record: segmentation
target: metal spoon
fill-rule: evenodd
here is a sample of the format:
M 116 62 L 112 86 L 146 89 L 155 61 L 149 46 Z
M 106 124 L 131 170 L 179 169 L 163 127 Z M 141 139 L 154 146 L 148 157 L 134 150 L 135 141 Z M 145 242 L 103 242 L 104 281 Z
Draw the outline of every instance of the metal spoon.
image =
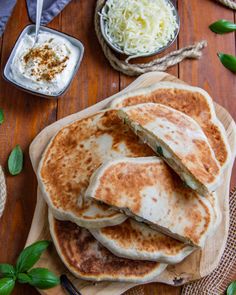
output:
M 40 26 L 41 21 L 41 17 L 42 13 L 43 5 L 44 0 L 37 0 L 36 16 L 36 23 L 35 38 L 33 46 L 34 47 L 38 41 L 38 37 Z

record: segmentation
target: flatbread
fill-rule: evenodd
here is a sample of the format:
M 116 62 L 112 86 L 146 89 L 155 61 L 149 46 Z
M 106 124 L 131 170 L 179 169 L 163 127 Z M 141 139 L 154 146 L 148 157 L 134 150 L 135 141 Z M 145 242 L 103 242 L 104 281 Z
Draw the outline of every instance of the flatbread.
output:
M 162 157 L 165 162 L 177 173 L 188 186 L 204 195 L 216 190 L 221 183 L 221 170 L 214 153 L 206 137 L 198 123 L 185 114 L 174 109 L 161 104 L 151 103 L 148 103 L 121 108 L 118 114 L 134 132 L 158 154 Z
M 144 158 L 124 158 L 108 161 L 98 168 L 91 178 L 89 187 L 86 192 L 86 197 L 102 202 L 115 208 L 134 218 L 138 221 L 144 222 L 153 228 L 169 236 L 198 247 L 203 247 L 207 238 L 215 232 L 216 215 L 220 215 L 219 207 L 214 205 L 214 201 L 210 201 L 210 196 L 203 197 L 184 185 L 180 178 L 168 167 L 162 159 L 155 157 L 146 157 Z
M 92 234 L 99 242 L 116 256 L 132 259 L 146 260 L 151 261 L 156 261 L 169 264 L 176 264 L 180 262 L 193 252 L 196 248 L 172 238 L 157 231 L 152 229 L 144 223 L 135 221 L 135 219 L 130 218 L 118 225 L 97 229 L 91 229 L 89 230 Z M 221 221 L 221 214 L 218 201 L 216 195 L 212 194 L 208 198 L 214 210 L 214 222 L 212 230 L 215 232 Z
M 40 188 L 46 201 L 51 209 L 53 214 L 57 219 L 64 220 L 69 220 L 83 227 L 92 228 L 107 226 L 122 223 L 127 217 L 123 214 L 116 212 L 107 206 L 99 204 L 90 200 L 84 199 L 84 193 L 88 186 L 91 175 L 104 161 L 122 156 L 146 156 L 154 154 L 150 148 L 140 142 L 137 136 L 132 133 L 127 126 L 123 125 L 122 121 L 118 118 L 116 109 L 115 110 L 102 111 L 89 117 L 74 122 L 69 125 L 62 128 L 50 142 L 43 155 L 40 163 L 37 175 Z
M 121 224 L 114 226 L 97 229 L 90 229 L 90 231 L 95 238 L 104 246 L 116 256 L 132 259 L 146 260 L 151 261 L 156 261 L 169 264 L 175 264 L 181 262 L 186 257 L 193 252 L 195 248 L 152 229 L 143 223 L 138 222 L 131 218 L 129 218 Z
M 135 261 L 117 257 L 110 252 L 98 242 L 96 240 L 89 232 L 89 231 L 69 221 L 60 221 L 55 219 L 52 214 L 49 213 L 49 222 L 51 235 L 58 254 L 65 265 L 74 276 L 87 280 L 98 281 L 118 281 L 144 283 L 153 279 L 161 273 L 165 269 L 167 265 L 156 262 L 144 261 Z
M 156 103 L 160 103 L 180 111 L 193 118 L 202 128 L 223 170 L 229 162 L 231 157 L 231 153 L 224 128 L 221 122 L 217 119 L 212 99 L 206 91 L 200 88 L 172 82 L 159 82 L 148 87 L 142 88 L 118 96 L 111 102 L 111 107 L 119 108 L 138 104 L 151 102 Z

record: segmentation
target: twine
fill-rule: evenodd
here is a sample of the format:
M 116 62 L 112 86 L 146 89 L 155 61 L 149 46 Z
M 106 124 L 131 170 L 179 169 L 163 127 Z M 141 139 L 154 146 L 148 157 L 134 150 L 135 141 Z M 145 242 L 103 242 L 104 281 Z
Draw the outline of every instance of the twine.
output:
M 0 165 L 0 217 L 2 216 L 4 209 L 6 201 L 6 194 L 7 196 L 6 190 L 6 186 L 4 174 L 2 169 Z
M 236 2 L 232 0 L 217 0 L 217 1 L 226 6 L 234 10 L 236 10 Z
M 159 58 L 147 63 L 135 64 L 129 64 L 128 62 L 120 60 L 112 51 L 107 44 L 102 35 L 100 26 L 100 22 L 99 13 L 104 4 L 105 4 L 106 0 L 98 0 L 96 5 L 95 14 L 95 29 L 99 42 L 106 57 L 114 69 L 123 73 L 130 76 L 136 76 L 147 72 L 158 71 L 165 71 L 166 69 L 179 63 L 183 60 L 187 58 L 197 58 L 201 57 L 202 53 L 202 49 L 206 47 L 208 42 L 202 41 L 193 45 L 188 46 L 172 52 L 168 54 L 163 57 Z

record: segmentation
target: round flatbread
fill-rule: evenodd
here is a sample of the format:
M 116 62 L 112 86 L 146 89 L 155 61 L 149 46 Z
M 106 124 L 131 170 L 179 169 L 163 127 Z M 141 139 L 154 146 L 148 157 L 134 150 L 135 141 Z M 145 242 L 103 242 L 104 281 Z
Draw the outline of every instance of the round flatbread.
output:
M 64 264 L 75 276 L 86 280 L 101 281 L 115 281 L 134 282 L 141 283 L 150 281 L 163 272 L 167 265 L 156 262 L 133 260 L 118 257 L 114 255 L 99 243 L 86 229 L 82 228 L 71 222 L 67 221 L 62 221 L 56 220 L 49 212 L 49 222 L 51 235 L 58 253 Z
M 128 217 L 118 212 L 113 210 L 107 206 L 84 198 L 84 194 L 92 174 L 101 164 L 107 160 L 122 156 L 133 157 L 154 155 L 149 147 L 141 143 L 137 136 L 118 118 L 116 110 L 107 110 L 98 113 L 86 118 L 76 121 L 69 125 L 61 129 L 51 141 L 45 151 L 42 157 L 37 174 L 39 185 L 44 197 L 56 218 L 62 220 L 69 220 L 83 227 L 92 228 L 102 227 L 121 223 Z
M 152 261 L 156 261 L 169 264 L 175 264 L 180 262 L 191 253 L 193 252 L 195 248 L 152 229 L 143 223 L 138 222 L 133 219 L 129 218 L 121 224 L 113 226 L 97 229 L 91 229 L 90 231 L 95 238 L 115 255 L 126 258 Z

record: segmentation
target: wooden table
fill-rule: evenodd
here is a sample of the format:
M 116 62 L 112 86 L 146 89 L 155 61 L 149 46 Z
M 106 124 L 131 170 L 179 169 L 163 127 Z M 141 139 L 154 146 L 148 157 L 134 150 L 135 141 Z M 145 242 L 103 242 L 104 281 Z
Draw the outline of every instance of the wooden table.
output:
M 33 139 L 44 127 L 61 118 L 85 108 L 117 92 L 129 84 L 133 79 L 120 74 L 112 69 L 104 57 L 96 38 L 93 26 L 93 17 L 96 0 L 73 0 L 64 10 L 49 26 L 70 34 L 81 40 L 85 47 L 85 54 L 81 67 L 65 97 L 58 100 L 49 100 L 33 96 L 17 89 L 0 78 L 0 108 L 3 108 L 5 115 L 5 122 L 0 128 L 0 162 L 6 171 L 8 154 L 16 144 L 20 144 L 24 151 L 25 159 L 24 170 L 20 175 L 13 177 L 7 174 L 8 198 L 4 215 L 0 221 L 0 262 L 15 263 L 18 254 L 24 246 L 30 226 L 35 206 L 37 182 L 30 163 L 28 152 L 29 144 Z M 204 39 L 208 40 L 208 46 L 201 60 L 197 61 L 187 60 L 176 66 L 171 68 L 168 72 L 179 77 L 190 84 L 202 87 L 208 91 L 216 101 L 229 110 L 232 116 L 236 119 L 236 76 L 224 68 L 220 63 L 216 55 L 218 51 L 235 54 L 235 37 L 233 33 L 222 36 L 214 34 L 208 29 L 208 25 L 219 18 L 224 18 L 234 22 L 235 15 L 232 11 L 209 0 L 180 0 L 178 6 L 181 22 L 181 29 L 178 41 L 172 46 L 171 50 Z M 4 36 L 0 39 L 1 71 L 4 66 L 15 41 L 22 29 L 30 23 L 27 13 L 25 1 L 19 0 L 8 24 Z M 149 284 L 144 287 L 146 295 L 180 294 L 182 289 L 156 284 Z M 17 285 L 13 294 L 24 295 L 30 295 L 37 294 L 37 290 L 25 285 Z M 234 171 L 231 187 L 236 186 L 236 171 Z

